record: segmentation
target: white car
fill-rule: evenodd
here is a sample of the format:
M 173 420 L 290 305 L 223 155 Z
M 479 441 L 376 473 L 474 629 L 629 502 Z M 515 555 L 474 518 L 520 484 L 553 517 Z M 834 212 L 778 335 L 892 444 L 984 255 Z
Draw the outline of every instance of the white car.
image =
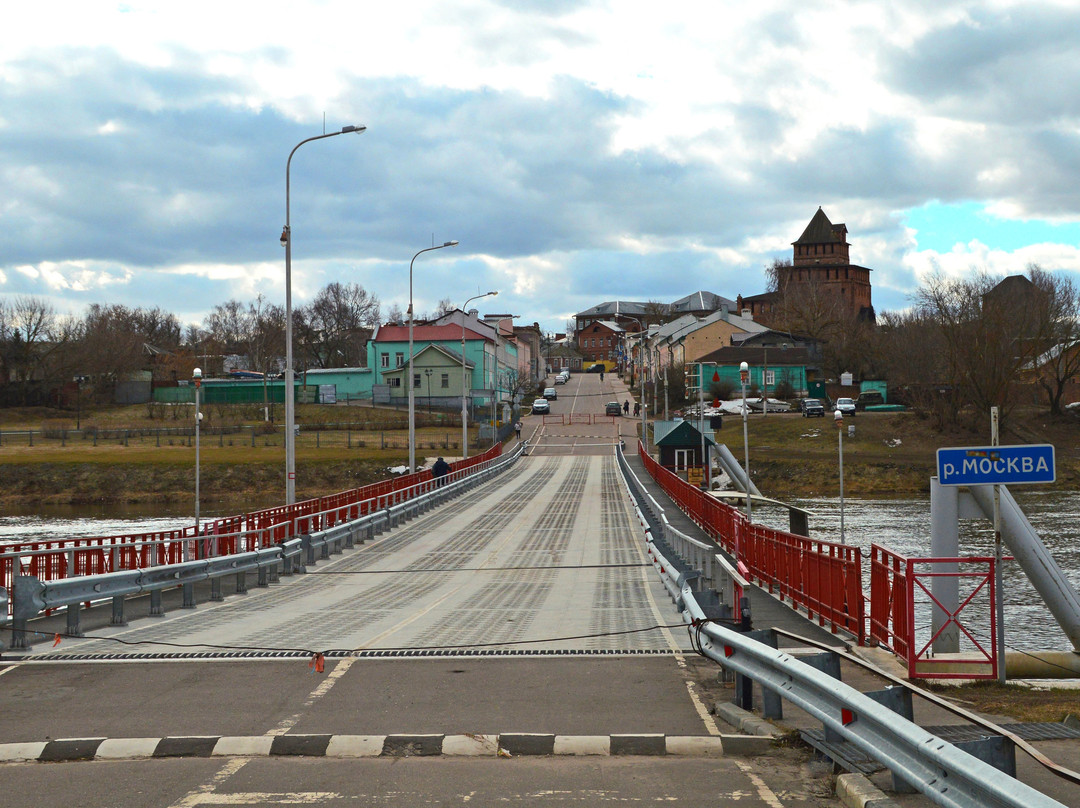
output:
M 566 378 L 560 374 L 555 377 L 554 384 L 558 385 L 566 383 Z
M 854 400 L 850 398 L 837 398 L 835 405 L 835 409 L 840 412 L 842 416 L 850 416 L 854 417 L 856 414 L 857 408 Z
M 547 399 L 539 398 L 534 400 L 532 407 L 532 413 L 537 414 L 550 413 L 550 407 Z

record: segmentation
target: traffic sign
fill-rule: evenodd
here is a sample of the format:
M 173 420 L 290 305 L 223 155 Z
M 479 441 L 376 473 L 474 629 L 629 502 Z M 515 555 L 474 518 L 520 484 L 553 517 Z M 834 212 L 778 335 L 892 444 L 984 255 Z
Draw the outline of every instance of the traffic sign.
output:
M 937 462 L 939 483 L 943 485 L 976 485 L 999 484 L 1050 483 L 1055 482 L 1055 455 L 1053 445 L 1045 444 L 948 448 L 937 449 Z

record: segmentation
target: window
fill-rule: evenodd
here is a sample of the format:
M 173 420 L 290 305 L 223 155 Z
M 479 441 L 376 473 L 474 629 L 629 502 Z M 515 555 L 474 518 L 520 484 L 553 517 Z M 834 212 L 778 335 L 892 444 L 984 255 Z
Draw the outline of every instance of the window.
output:
M 390 364 L 389 360 L 390 360 L 390 353 L 383 353 L 381 356 L 381 368 L 389 368 Z
M 397 352 L 395 355 L 395 363 L 396 361 L 395 367 L 402 367 L 404 363 L 404 352 Z
M 419 389 L 421 386 L 421 374 L 417 373 L 413 375 L 413 387 Z
M 389 386 L 394 387 L 401 388 L 401 377 L 393 377 L 389 379 Z
M 764 374 L 766 386 L 775 386 L 775 370 L 767 369 Z
M 441 373 L 441 389 L 449 389 L 449 373 Z

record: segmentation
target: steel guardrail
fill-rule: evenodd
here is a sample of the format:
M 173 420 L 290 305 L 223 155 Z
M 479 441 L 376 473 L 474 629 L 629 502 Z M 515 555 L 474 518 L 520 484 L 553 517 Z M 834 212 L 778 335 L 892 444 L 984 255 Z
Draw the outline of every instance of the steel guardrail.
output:
M 237 575 L 238 591 L 242 591 L 243 576 L 250 572 L 260 572 L 260 585 L 265 585 L 264 570 L 281 568 L 284 575 L 303 570 L 305 564 L 315 564 L 317 556 L 324 559 L 352 544 L 357 534 L 366 531 L 369 537 L 470 489 L 507 468 L 526 452 L 528 443 L 522 442 L 513 452 L 485 462 L 486 467 L 444 485 L 435 482 L 430 491 L 374 513 L 315 532 L 301 535 L 281 543 L 247 552 L 137 569 L 43 581 L 32 575 L 19 575 L 14 578 L 12 609 L 13 649 L 29 649 L 27 623 L 43 611 L 64 608 L 68 609 L 68 633 L 79 637 L 78 608 L 84 603 L 112 598 L 114 602 L 114 623 L 122 619 L 122 599 L 129 596 L 148 593 L 152 595 L 151 614 L 160 614 L 160 594 L 165 588 L 184 587 L 184 607 L 194 607 L 193 584 L 207 580 L 215 581 L 225 576 Z M 0 587 L 3 598 L 0 604 L 6 605 L 7 592 Z
M 723 667 L 759 683 L 765 690 L 791 702 L 820 721 L 825 728 L 887 767 L 895 776 L 919 791 L 934 803 L 949 808 L 1066 808 L 1061 803 L 938 737 L 852 687 L 791 655 L 712 621 L 698 602 L 692 580 L 674 558 L 665 555 L 646 527 L 645 537 L 653 563 L 685 623 L 693 627 L 697 650 Z M 619 466 L 628 471 L 623 457 Z

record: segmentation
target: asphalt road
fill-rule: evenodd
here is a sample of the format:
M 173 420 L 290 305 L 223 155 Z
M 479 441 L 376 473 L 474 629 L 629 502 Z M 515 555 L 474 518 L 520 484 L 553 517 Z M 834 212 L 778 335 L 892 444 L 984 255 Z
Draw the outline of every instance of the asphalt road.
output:
M 632 419 L 572 425 L 583 432 L 575 439 L 530 417 L 526 426 L 552 451 L 535 451 L 495 480 L 368 543 L 271 586 L 158 618 L 140 617 L 124 628 L 92 627 L 86 639 L 37 644 L 29 661 L 0 663 L 0 744 L 65 746 L 58 739 L 104 739 L 84 742 L 99 750 L 95 760 L 57 763 L 23 762 L 0 765 L 2 802 L 74 806 L 345 805 L 590 805 L 636 803 L 793 807 L 835 805 L 829 771 L 798 750 L 773 748 L 766 757 L 750 758 L 673 745 L 678 738 L 713 740 L 732 731 L 708 713 L 712 699 L 729 698 L 712 662 L 695 656 L 665 591 L 643 556 L 639 531 L 616 471 L 610 447 Z M 595 376 L 579 375 L 560 388 L 559 407 L 600 412 L 613 390 Z M 223 737 L 263 750 L 314 739 L 325 754 L 257 754 L 220 747 Z M 497 737 L 514 750 L 468 757 L 448 754 L 449 747 Z M 612 754 L 627 735 L 647 746 L 658 740 L 668 754 Z M 130 749 L 163 749 L 174 738 L 182 756 L 133 758 Z M 348 743 L 372 744 L 392 751 L 375 757 L 348 757 Z M 244 648 L 302 652 L 293 658 L 245 659 Z M 561 754 L 529 754 L 529 747 L 553 736 Z M 312 669 L 312 652 L 334 652 L 321 673 Z M 176 659 L 210 649 L 214 659 Z M 395 749 L 388 738 L 420 738 Z M 442 754 L 428 755 L 428 743 L 441 744 Z

